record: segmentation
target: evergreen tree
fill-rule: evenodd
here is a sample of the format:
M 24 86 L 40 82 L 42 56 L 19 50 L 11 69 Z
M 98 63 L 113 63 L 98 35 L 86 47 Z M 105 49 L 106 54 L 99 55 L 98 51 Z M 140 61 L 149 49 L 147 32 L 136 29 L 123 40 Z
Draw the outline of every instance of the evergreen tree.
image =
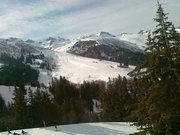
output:
M 93 104 L 92 100 L 95 99 L 97 99 L 100 89 L 99 84 L 96 82 L 88 82 L 84 81 L 82 85 L 81 83 L 80 90 L 80 95 L 82 99 L 86 101 L 89 111 L 93 111 Z
M 102 98 L 103 116 L 105 120 L 110 121 L 125 121 L 125 118 L 129 115 L 130 111 L 130 107 L 129 107 L 131 103 L 131 96 L 129 92 L 128 91 L 127 85 L 127 81 L 125 77 L 123 79 L 121 76 L 117 76 L 119 77 L 116 80 L 112 81 L 110 79 L 108 86 L 107 92 L 105 93 L 104 94 Z
M 154 19 L 157 23 L 156 29 L 153 33 L 148 35 L 148 40 L 147 44 L 148 46 L 145 50 L 147 57 L 145 61 L 142 65 L 136 67 L 133 71 L 129 73 L 132 77 L 135 77 L 135 81 L 133 83 L 134 88 L 139 90 L 138 97 L 138 103 L 136 107 L 135 111 L 132 112 L 132 116 L 137 119 L 136 125 L 142 129 L 143 129 L 144 134 L 149 133 L 153 135 L 175 135 L 180 134 L 180 89 L 180 44 L 179 35 L 176 31 L 172 23 L 167 20 L 168 19 L 167 14 L 165 14 L 161 4 L 158 3 L 157 17 Z
M 72 99 L 70 100 L 65 101 L 61 106 L 60 104 L 60 112 L 59 112 L 61 116 L 58 117 L 60 117 L 60 121 L 63 123 L 75 123 L 82 122 L 84 116 L 88 114 L 85 114 L 85 109 L 84 102 L 82 100 Z
M 47 125 L 48 125 L 52 124 L 58 120 L 57 113 L 57 109 L 56 105 L 53 100 L 47 92 L 40 91 L 38 88 L 37 91 L 33 93 L 32 92 L 30 89 L 29 94 L 29 103 L 28 107 L 29 119 L 33 127 L 38 126 L 42 126 L 42 121 L 45 121 Z
M 15 88 L 14 99 L 13 111 L 15 120 L 16 121 L 16 125 L 18 128 L 22 128 L 27 127 L 28 124 L 27 119 L 27 108 L 26 104 L 27 102 L 25 98 L 24 91 L 23 89 L 19 88 L 20 89 Z
M 53 80 L 52 84 L 49 89 L 52 94 L 53 94 L 56 101 L 57 102 L 60 104 L 61 104 L 66 100 L 72 99 L 74 98 L 78 98 L 79 96 L 78 90 L 77 90 L 75 85 L 70 82 L 64 77 L 60 76 L 60 79 L 59 80 L 55 79 Z

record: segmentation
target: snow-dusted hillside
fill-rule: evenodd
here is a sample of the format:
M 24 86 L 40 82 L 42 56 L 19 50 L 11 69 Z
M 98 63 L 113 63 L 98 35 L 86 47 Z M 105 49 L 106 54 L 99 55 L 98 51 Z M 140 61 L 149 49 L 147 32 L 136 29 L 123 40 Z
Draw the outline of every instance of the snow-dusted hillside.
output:
M 127 74 L 129 72 L 135 67 L 131 66 L 128 68 L 121 68 L 119 67 L 119 63 L 107 61 L 103 61 L 103 60 L 89 58 L 78 56 L 71 54 L 67 53 L 67 49 L 71 47 L 73 45 L 71 44 L 67 44 L 69 45 L 62 46 L 57 49 L 56 50 L 56 58 L 55 58 L 57 65 L 56 69 L 52 72 L 52 75 L 55 77 L 64 76 L 69 80 L 75 83 L 81 83 L 85 80 L 102 80 L 107 81 L 109 77 L 116 77 L 119 75 L 128 77 Z
M 60 47 L 70 43 L 71 41 L 69 39 L 59 38 L 61 37 L 56 38 L 50 37 L 48 38 L 40 43 L 40 44 L 43 48 L 47 48 L 51 50 L 54 50 Z
M 76 41 L 73 46 L 70 47 L 67 51 L 70 53 L 81 56 L 92 58 L 100 59 L 117 62 L 122 63 L 126 63 L 130 65 L 137 65 L 143 62 L 144 60 L 144 53 L 142 48 L 141 48 L 137 45 L 133 43 L 131 43 L 127 41 L 120 40 L 119 37 L 113 35 L 107 32 L 101 32 L 97 34 L 88 35 L 90 36 L 79 37 Z
M 88 81 L 95 80 L 99 80 L 108 81 L 108 77 L 113 78 L 118 76 L 119 75 L 128 77 L 127 73 L 131 71 L 134 67 L 135 66 L 129 66 L 129 68 L 121 68 L 119 67 L 119 63 L 113 62 L 97 59 L 88 58 L 74 55 L 69 53 L 67 53 L 67 50 L 72 47 L 77 40 L 73 40 L 69 42 L 64 43 L 64 40 L 53 42 L 52 46 L 53 45 L 57 47 L 52 47 L 51 49 L 39 47 L 38 43 L 31 40 L 25 41 L 23 41 L 19 39 L 13 38 L 11 38 L 6 40 L 2 39 L 0 42 L 0 48 L 2 48 L 1 52 L 4 53 L 4 52 L 9 53 L 10 51 L 10 55 L 13 56 L 17 57 L 21 55 L 26 53 L 22 51 L 26 51 L 27 55 L 29 55 L 28 51 L 32 51 L 30 52 L 34 54 L 38 54 L 35 56 L 44 55 L 43 59 L 38 58 L 34 59 L 32 64 L 30 66 L 38 70 L 39 70 L 39 76 L 38 80 L 40 83 L 44 83 L 47 87 L 51 82 L 53 77 L 59 78 L 59 76 L 65 76 L 68 80 L 73 82 L 76 83 L 83 83 L 83 81 L 88 80 Z M 7 105 L 9 103 L 7 102 L 12 102 L 14 87 L 2 86 L 0 86 L 0 93 L 5 100 Z M 40 64 L 43 62 L 50 64 L 52 70 L 48 70 L 46 69 L 40 68 Z M 6 47 L 7 50 L 3 50 L 3 47 Z M 0 66 L 4 65 L 1 62 Z M 15 51 L 14 50 L 13 52 L 14 48 L 16 48 Z M 48 44 L 46 44 L 47 48 Z
M 78 56 L 76 56 L 72 54 L 66 53 L 66 51 L 71 45 L 72 44 L 68 44 L 68 45 L 60 47 L 55 51 L 51 51 L 49 50 L 43 51 L 46 57 L 51 58 L 53 58 L 54 63 L 56 63 L 55 69 L 51 71 L 43 69 L 37 69 L 40 71 L 39 78 L 40 79 L 38 79 L 40 83 L 44 83 L 47 87 L 51 82 L 53 77 L 59 78 L 59 76 L 65 76 L 68 80 L 73 82 L 76 83 L 83 83 L 84 79 L 89 81 L 94 80 L 99 80 L 108 81 L 108 77 L 113 78 L 118 76 L 119 75 L 128 77 L 127 73 L 131 71 L 134 67 L 135 66 L 131 66 L 128 68 L 121 68 L 119 67 L 119 63 L 94 59 Z M 9 103 L 7 102 L 12 102 L 14 87 L 4 86 L 0 86 L 0 93 L 5 100 L 7 105 Z M 32 88 L 35 89 L 37 88 Z
M 118 36 L 115 36 L 107 32 L 99 32 L 101 33 L 93 34 L 88 36 L 80 37 L 78 38 L 76 44 L 80 41 L 96 41 L 96 45 L 95 43 L 94 46 L 103 45 L 109 46 L 112 47 L 119 47 L 127 49 L 134 52 L 142 52 L 141 48 L 138 48 L 140 47 L 134 44 L 135 43 L 127 42 L 128 41 L 124 42 L 123 40 L 120 40 Z M 89 47 L 93 46 L 91 45 L 84 46 L 86 45 L 80 47 L 74 46 L 72 46 L 69 50 L 69 52 L 72 52 L 77 51 L 81 53 Z
M 116 77 L 119 75 L 128 77 L 126 74 L 134 68 L 134 66 L 129 66 L 129 68 L 120 68 L 119 63 L 113 62 L 97 59 L 83 57 L 67 53 L 69 50 L 78 49 L 80 52 L 82 48 L 75 48 L 74 46 L 79 40 L 84 41 L 95 40 L 97 43 L 97 45 L 103 44 L 109 46 L 120 46 L 133 51 L 142 51 L 144 45 L 145 39 L 145 34 L 127 35 L 115 36 L 109 33 L 105 32 L 99 32 L 101 33 L 90 35 L 91 36 L 80 37 L 76 39 L 72 40 L 60 38 L 53 38 L 51 37 L 41 42 L 36 42 L 32 40 L 23 41 L 23 40 L 15 38 L 4 39 L 0 39 L 0 53 L 9 53 L 10 55 L 18 57 L 23 53 L 29 54 L 30 53 L 39 55 L 41 52 L 45 57 L 45 61 L 51 63 L 52 71 L 49 71 L 44 69 L 40 69 L 37 64 L 41 64 L 42 60 L 36 58 L 32 66 L 32 67 L 38 69 L 40 73 L 38 81 L 47 85 L 51 82 L 53 76 L 54 77 L 65 76 L 66 78 L 75 83 L 81 83 L 85 80 L 102 80 L 107 81 L 109 77 Z
M 0 39 L 0 54 L 5 53 L 7 53 L 11 55 L 12 56 L 16 57 L 21 56 L 22 53 L 40 53 L 41 51 L 41 47 L 40 49 L 37 45 L 39 44 L 35 42 L 30 40 L 24 41 L 20 39 L 16 38 L 10 38 L 8 39 Z
M 130 42 L 124 42 L 124 41 L 119 39 L 118 36 L 113 35 L 107 32 L 101 32 L 99 33 L 90 35 L 90 36 L 83 37 L 80 39 L 79 40 L 85 41 L 94 40 L 98 42 L 97 46 L 98 45 L 103 44 L 109 46 L 117 46 L 128 49 L 132 51 L 139 52 L 143 51 L 142 50 L 138 48 L 139 47 L 134 44 Z
M 25 134 L 30 135 L 128 135 L 132 133 L 138 132 L 136 128 L 127 123 L 119 122 L 109 122 L 105 123 L 87 123 L 81 124 L 65 125 L 57 126 L 57 131 L 55 127 L 56 126 L 44 128 L 24 129 L 23 130 L 23 131 L 28 132 Z M 22 130 L 15 130 L 16 131 L 10 131 L 13 133 L 17 133 L 20 135 L 21 135 Z M 0 135 L 7 135 L 7 132 L 1 132 Z
M 134 44 L 140 48 L 140 49 L 144 50 L 146 46 L 146 44 L 145 44 L 147 41 L 148 32 L 146 31 L 141 31 L 137 34 L 130 33 L 129 35 L 129 33 L 125 33 L 118 35 L 118 38 L 121 40 L 133 43 Z

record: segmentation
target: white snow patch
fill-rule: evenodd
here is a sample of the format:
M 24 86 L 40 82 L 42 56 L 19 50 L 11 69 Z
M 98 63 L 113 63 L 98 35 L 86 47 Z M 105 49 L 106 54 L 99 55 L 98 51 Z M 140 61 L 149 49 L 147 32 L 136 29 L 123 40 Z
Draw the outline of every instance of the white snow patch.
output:
M 126 41 L 137 45 L 140 49 L 144 50 L 147 45 L 146 46 L 147 38 L 147 33 L 145 34 L 129 34 L 123 33 L 125 34 L 121 34 L 118 36 L 120 40 Z
M 44 61 L 40 59 L 39 59 L 35 59 L 35 63 L 40 63 L 40 64 Z
M 13 101 L 12 97 L 13 98 L 14 97 L 13 92 L 14 94 L 14 86 L 6 86 L 0 85 L 0 93 L 2 97 L 5 101 L 6 105 L 8 105 L 8 103 L 12 103 Z
M 48 85 L 50 84 L 52 80 L 52 76 L 50 71 L 41 69 L 39 69 L 39 76 L 38 80 L 40 84 L 42 83 L 46 85 L 46 86 L 50 86 Z
M 5 64 L 0 63 L 0 68 Z
M 91 100 L 93 101 L 93 112 L 95 113 L 99 113 L 103 111 L 103 109 L 101 107 L 101 102 L 95 99 Z
M 138 132 L 138 131 L 135 126 L 130 126 L 130 123 L 120 122 L 106 122 L 102 123 L 87 123 L 79 124 L 65 125 L 57 126 L 57 132 L 54 126 L 53 127 L 41 128 L 27 129 L 23 129 L 26 133 L 27 131 L 27 135 L 128 135 L 132 133 Z M 21 131 L 23 130 L 16 130 L 14 131 L 10 131 L 13 133 L 15 132 L 21 134 Z M 1 135 L 5 135 L 8 133 L 6 132 L 2 132 Z
M 180 32 L 180 28 L 177 28 L 176 30 L 179 34 Z

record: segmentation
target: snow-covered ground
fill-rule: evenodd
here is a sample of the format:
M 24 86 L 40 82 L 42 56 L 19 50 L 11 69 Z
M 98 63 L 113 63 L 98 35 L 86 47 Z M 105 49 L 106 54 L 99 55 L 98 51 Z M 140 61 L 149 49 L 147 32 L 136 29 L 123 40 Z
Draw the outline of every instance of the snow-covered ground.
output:
M 39 69 L 39 76 L 38 80 L 40 84 L 42 83 L 46 85 L 47 86 L 49 86 L 50 82 L 51 84 L 52 79 L 51 72 L 47 70 Z
M 40 83 L 44 83 L 48 87 L 51 82 L 53 77 L 59 78 L 60 76 L 64 76 L 70 81 L 76 83 L 83 83 L 84 79 L 89 81 L 94 80 L 99 80 L 108 81 L 109 77 L 112 78 L 116 77 L 119 75 L 128 77 L 127 73 L 129 73 L 135 67 L 131 66 L 128 68 L 121 68 L 119 67 L 119 63 L 107 61 L 96 59 L 89 58 L 78 56 L 68 53 L 67 54 L 67 49 L 73 45 L 73 41 L 72 43 L 62 46 L 58 47 L 54 50 L 46 50 L 48 49 L 41 50 L 43 53 L 49 60 L 51 64 L 55 63 L 56 67 L 56 68 L 51 71 L 38 68 L 39 72 L 40 72 L 39 77 L 38 79 Z M 12 102 L 12 98 L 14 97 L 13 92 L 14 94 L 14 87 L 2 86 L 0 86 L 0 93 L 4 99 L 6 103 L 7 104 Z M 38 88 L 31 88 L 32 90 L 36 90 Z
M 144 50 L 147 45 L 145 43 L 147 42 L 147 38 L 148 34 L 146 31 L 146 33 L 140 34 L 128 34 L 126 33 L 118 35 L 119 39 L 125 41 L 133 43 L 137 45 L 140 49 Z
M 134 66 L 130 66 L 129 68 L 121 68 L 117 65 L 119 65 L 119 63 L 101 60 L 83 57 L 70 54 L 66 52 L 69 47 L 73 45 L 72 44 L 68 44 L 66 45 L 55 49 L 57 50 L 54 50 L 56 54 L 56 61 L 57 69 L 52 72 L 52 76 L 55 77 L 59 78 L 60 74 L 62 76 L 64 76 L 69 80 L 75 83 L 81 83 L 85 80 L 90 80 L 88 81 L 95 80 L 101 80 L 108 81 L 109 76 L 111 78 L 117 77 L 119 75 L 128 77 L 127 73 L 129 73 L 132 69 L 133 71 Z
M 15 96 L 13 95 L 14 91 L 14 86 L 6 86 L 0 85 L 0 94 L 3 98 L 5 101 L 6 105 L 8 105 L 8 103 L 12 103 L 13 99 L 11 99 Z
M 14 93 L 15 87 L 13 86 L 6 86 L 0 85 L 0 94 L 4 100 L 7 106 L 9 103 L 13 103 Z M 27 91 L 26 93 L 26 97 L 28 100 L 28 94 L 30 89 L 33 91 L 31 92 L 36 92 L 38 88 L 36 87 L 32 87 L 28 85 L 26 86 L 25 87 Z M 49 92 L 50 96 L 51 95 L 49 91 L 45 88 L 42 87 L 38 90 L 42 91 L 46 91 Z
M 79 124 L 65 125 L 57 126 L 57 131 L 55 127 L 56 126 L 44 128 L 25 129 L 23 131 L 27 132 L 27 135 L 128 135 L 131 133 L 133 133 L 138 132 L 136 128 L 137 127 L 130 126 L 130 124 L 121 122 L 109 122 L 105 123 L 87 123 Z M 21 135 L 22 130 L 18 130 L 14 131 L 10 131 L 13 133 L 17 133 Z M 7 132 L 1 132 L 0 135 L 7 135 Z

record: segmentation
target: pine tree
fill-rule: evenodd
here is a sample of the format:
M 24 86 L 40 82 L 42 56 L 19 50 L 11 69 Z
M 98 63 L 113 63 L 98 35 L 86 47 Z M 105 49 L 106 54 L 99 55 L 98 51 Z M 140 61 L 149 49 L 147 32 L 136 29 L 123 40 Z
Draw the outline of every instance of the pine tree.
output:
M 84 99 L 82 100 L 86 101 L 89 111 L 93 111 L 93 104 L 92 100 L 95 99 L 97 99 L 100 89 L 99 84 L 97 82 L 93 82 L 92 80 L 92 82 L 88 82 L 84 81 L 82 85 L 81 83 L 80 89 L 80 93 L 81 99 Z
M 129 110 L 129 106 L 131 103 L 131 97 L 129 92 L 128 91 L 127 85 L 127 81 L 125 77 L 123 79 L 120 75 L 116 80 L 112 81 L 110 80 L 107 91 L 108 92 L 104 93 L 106 95 L 103 95 L 102 99 L 103 115 L 104 119 L 108 121 L 125 121 L 125 118 L 129 115 L 130 111 Z
M 13 111 L 15 120 L 16 122 L 16 126 L 19 128 L 23 128 L 27 126 L 28 125 L 27 118 L 27 108 L 26 103 L 27 103 L 25 98 L 24 91 L 23 89 L 19 88 L 20 89 L 15 88 L 14 99 Z
M 180 89 L 180 45 L 179 34 L 175 30 L 174 25 L 168 21 L 167 13 L 166 15 L 161 5 L 158 1 L 158 6 L 157 15 L 155 19 L 154 19 L 157 23 L 156 29 L 153 33 L 149 33 L 147 43 L 148 47 L 145 50 L 147 57 L 145 61 L 142 65 L 136 67 L 133 71 L 129 73 L 129 74 L 136 79 L 133 83 L 134 87 L 139 90 L 137 109 L 131 113 L 133 117 L 137 118 L 137 122 L 136 125 L 142 129 L 144 133 L 149 133 L 153 135 L 175 135 L 180 134 Z
M 66 100 L 68 100 L 74 98 L 78 98 L 79 96 L 78 90 L 77 90 L 75 85 L 70 82 L 64 77 L 60 76 L 59 81 L 58 79 L 54 79 L 52 82 L 52 84 L 49 89 L 52 94 L 54 95 L 54 99 L 60 104 L 61 104 Z
M 29 115 L 29 119 L 33 127 L 36 126 L 42 126 L 42 121 L 45 121 L 47 125 L 49 125 L 57 121 L 58 121 L 57 112 L 58 114 L 56 105 L 54 101 L 47 92 L 41 91 L 38 88 L 37 91 L 33 93 L 32 92 L 30 89 L 29 93 L 29 103 L 28 107 L 29 111 L 28 110 Z

